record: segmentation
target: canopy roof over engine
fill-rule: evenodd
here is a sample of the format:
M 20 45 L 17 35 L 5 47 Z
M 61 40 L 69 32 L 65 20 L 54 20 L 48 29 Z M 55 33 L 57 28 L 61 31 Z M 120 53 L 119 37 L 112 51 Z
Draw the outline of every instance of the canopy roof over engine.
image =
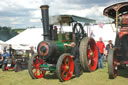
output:
M 55 25 L 61 24 L 65 24 L 70 25 L 70 23 L 75 22 L 82 22 L 86 24 L 92 23 L 96 23 L 96 20 L 91 19 L 83 17 L 81 17 L 73 15 L 58 15 L 54 16 L 51 16 L 49 22 L 51 24 L 57 24 Z
M 104 15 L 114 19 L 116 18 L 116 12 L 117 10 L 119 15 L 128 14 L 128 2 L 120 2 L 122 3 L 118 3 L 110 6 L 106 8 L 105 8 L 103 13 Z

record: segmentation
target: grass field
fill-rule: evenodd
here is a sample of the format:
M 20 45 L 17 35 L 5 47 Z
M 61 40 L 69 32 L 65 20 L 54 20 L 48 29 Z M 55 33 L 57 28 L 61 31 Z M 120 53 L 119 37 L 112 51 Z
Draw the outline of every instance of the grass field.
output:
M 94 72 L 88 73 L 86 72 L 82 74 L 79 78 L 72 78 L 71 80 L 64 82 L 60 82 L 57 78 L 55 73 L 47 73 L 46 78 L 36 79 L 33 80 L 29 75 L 27 70 L 25 70 L 15 73 L 17 72 L 11 71 L 2 72 L 1 68 L 0 71 L 0 85 L 128 85 L 128 69 L 122 70 L 121 70 L 118 72 L 119 74 L 117 78 L 113 80 L 108 79 L 107 66 L 106 62 L 104 65 L 104 69 L 99 69 Z

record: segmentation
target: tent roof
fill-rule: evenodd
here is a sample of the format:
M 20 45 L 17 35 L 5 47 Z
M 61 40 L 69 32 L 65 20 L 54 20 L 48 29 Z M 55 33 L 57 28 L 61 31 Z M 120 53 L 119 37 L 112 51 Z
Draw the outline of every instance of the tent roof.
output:
M 4 41 L 0 40 L 0 43 L 6 43 Z
M 51 24 L 56 24 L 57 25 L 61 23 L 62 24 L 68 24 L 68 25 L 73 22 L 82 22 L 86 24 L 93 23 L 95 23 L 97 21 L 95 20 L 83 17 L 81 17 L 73 15 L 57 15 L 55 16 L 51 16 L 49 22 Z
M 128 13 L 128 2 L 120 2 L 122 3 L 118 3 L 110 6 L 106 8 L 105 8 L 103 13 L 104 15 L 114 19 L 116 18 L 116 11 L 120 12 L 119 13 L 119 15 L 121 15 L 125 13 Z
M 27 29 L 21 33 L 7 41 L 6 42 L 6 43 L 11 44 L 27 44 L 25 45 L 37 44 L 41 41 L 43 40 L 43 35 L 42 37 L 43 31 L 41 28 L 34 28 L 32 29 Z
M 39 42 L 41 42 L 43 39 L 43 35 L 42 37 L 43 33 L 43 28 L 30 28 L 32 29 L 27 29 L 16 36 L 5 42 L 8 44 L 17 45 L 22 45 L 20 46 L 26 45 L 24 46 L 31 45 L 29 46 L 33 45 L 37 46 Z M 73 30 L 71 29 L 67 29 L 72 27 L 71 26 L 64 26 L 64 28 L 67 28 L 63 30 L 66 32 L 70 32 Z

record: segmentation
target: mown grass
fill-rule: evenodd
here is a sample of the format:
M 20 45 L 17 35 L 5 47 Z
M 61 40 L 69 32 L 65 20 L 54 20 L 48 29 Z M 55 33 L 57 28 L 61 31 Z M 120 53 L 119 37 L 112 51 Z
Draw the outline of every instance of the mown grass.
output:
M 108 78 L 108 74 L 107 65 L 105 62 L 104 67 L 104 69 L 99 69 L 94 72 L 88 73 L 86 72 L 82 74 L 79 78 L 72 78 L 71 80 L 64 82 L 60 82 L 57 78 L 55 73 L 47 73 L 46 78 L 36 79 L 33 80 L 29 75 L 27 70 L 25 70 L 15 73 L 17 72 L 11 71 L 2 72 L 1 68 L 0 71 L 0 85 L 128 85 L 128 69 L 122 70 L 121 70 L 118 72 L 119 74 L 117 78 L 112 80 Z

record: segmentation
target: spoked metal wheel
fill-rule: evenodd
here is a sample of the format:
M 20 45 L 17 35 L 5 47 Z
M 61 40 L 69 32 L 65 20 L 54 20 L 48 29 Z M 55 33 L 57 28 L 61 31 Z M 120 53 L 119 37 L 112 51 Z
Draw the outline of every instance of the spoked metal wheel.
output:
M 111 49 L 109 50 L 108 61 L 108 68 L 109 78 L 112 79 L 116 78 L 117 74 L 117 69 L 118 71 L 117 66 L 118 68 L 117 61 L 115 54 L 116 56 L 116 50 L 115 49 Z
M 61 81 L 66 81 L 70 79 L 71 78 L 74 71 L 74 65 L 73 60 L 70 54 L 65 53 L 61 55 L 58 60 L 56 67 L 56 72 L 57 76 L 60 80 Z
M 43 60 L 39 55 L 35 54 L 29 61 L 28 66 L 28 71 L 31 77 L 34 79 L 42 78 L 45 74 L 46 71 L 42 71 L 40 68 L 40 65 L 45 63 L 44 62 Z
M 86 36 L 84 32 L 84 29 L 82 25 L 83 24 L 77 23 L 76 22 L 73 28 L 73 34 L 75 34 L 75 39 L 77 42 L 81 40 L 81 38 L 82 40 L 84 36 Z
M 80 62 L 83 69 L 83 71 L 92 72 L 90 71 L 95 71 L 96 67 L 97 69 L 98 59 L 98 52 L 96 44 L 94 39 L 93 38 L 85 37 L 84 37 L 81 42 L 80 45 L 80 49 L 79 47 L 80 53 Z

